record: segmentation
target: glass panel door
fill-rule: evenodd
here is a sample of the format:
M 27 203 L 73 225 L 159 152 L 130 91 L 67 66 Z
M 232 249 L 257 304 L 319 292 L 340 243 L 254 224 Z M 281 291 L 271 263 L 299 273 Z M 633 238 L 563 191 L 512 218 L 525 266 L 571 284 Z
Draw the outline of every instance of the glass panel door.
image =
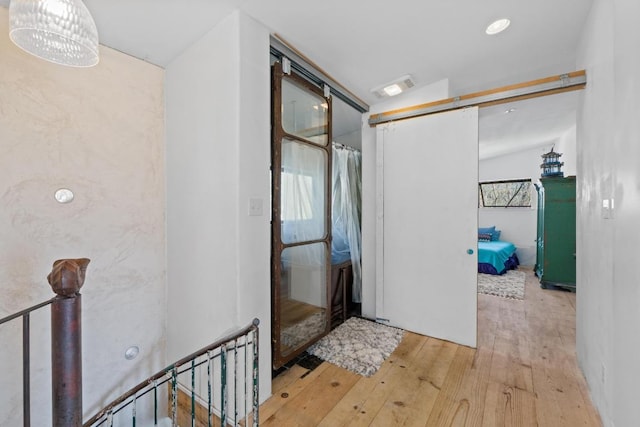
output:
M 331 126 L 330 118 L 331 100 L 323 96 L 322 91 L 294 74 L 287 75 L 282 72 L 281 64 L 277 62 L 273 66 L 272 95 L 272 168 L 272 320 L 273 368 L 278 368 L 299 354 L 311 344 L 329 332 L 330 326 L 329 318 L 330 254 L 331 230 L 330 226 Z

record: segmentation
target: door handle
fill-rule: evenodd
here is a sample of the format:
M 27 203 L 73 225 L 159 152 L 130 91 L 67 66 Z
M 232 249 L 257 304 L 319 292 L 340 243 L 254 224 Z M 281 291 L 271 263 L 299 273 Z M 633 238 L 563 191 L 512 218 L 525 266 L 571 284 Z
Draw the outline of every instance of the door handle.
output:
M 467 254 L 471 255 L 475 252 L 474 251 L 473 249 L 467 249 Z

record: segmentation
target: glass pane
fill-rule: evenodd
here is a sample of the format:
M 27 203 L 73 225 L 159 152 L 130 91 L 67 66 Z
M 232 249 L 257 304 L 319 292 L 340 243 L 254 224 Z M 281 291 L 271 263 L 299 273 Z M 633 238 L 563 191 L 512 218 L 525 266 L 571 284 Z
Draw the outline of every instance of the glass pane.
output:
M 282 241 L 286 243 L 302 242 L 324 238 L 326 231 L 326 185 L 328 164 L 326 151 L 307 144 L 285 139 L 282 143 L 281 201 Z
M 282 84 L 282 127 L 288 133 L 305 139 L 316 144 L 325 145 L 328 143 L 328 105 L 326 99 L 317 95 L 287 79 L 283 79 Z
M 481 206 L 486 207 L 531 207 L 531 179 L 525 179 L 523 180 L 484 182 L 480 183 Z
M 280 354 L 284 356 L 307 344 L 311 340 L 323 334 L 327 327 L 326 244 L 321 242 L 313 244 L 284 249 L 281 256 L 282 268 L 282 275 L 280 285 Z

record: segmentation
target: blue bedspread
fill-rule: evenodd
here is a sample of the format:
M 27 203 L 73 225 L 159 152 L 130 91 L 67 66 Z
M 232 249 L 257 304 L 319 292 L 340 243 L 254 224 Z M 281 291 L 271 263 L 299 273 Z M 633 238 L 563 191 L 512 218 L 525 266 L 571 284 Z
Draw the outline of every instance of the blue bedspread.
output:
M 515 253 L 516 249 L 515 245 L 509 242 L 501 241 L 491 241 L 487 242 L 483 241 L 478 241 L 478 260 L 479 272 L 494 274 L 502 274 L 508 270 L 517 267 L 518 263 Z

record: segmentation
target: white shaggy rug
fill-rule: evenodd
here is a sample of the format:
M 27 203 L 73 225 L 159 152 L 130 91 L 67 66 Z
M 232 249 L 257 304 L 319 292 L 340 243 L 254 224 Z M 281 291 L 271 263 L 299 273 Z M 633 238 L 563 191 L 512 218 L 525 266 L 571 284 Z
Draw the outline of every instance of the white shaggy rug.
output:
M 331 332 L 309 348 L 307 352 L 319 358 L 363 376 L 369 377 L 377 371 L 384 361 L 395 349 L 402 339 L 404 331 L 403 330 L 360 318 L 352 317 Z
M 510 270 L 502 275 L 494 275 L 478 273 L 478 293 L 479 293 L 513 299 L 522 300 L 524 299 L 525 286 L 525 272 L 514 270 Z

